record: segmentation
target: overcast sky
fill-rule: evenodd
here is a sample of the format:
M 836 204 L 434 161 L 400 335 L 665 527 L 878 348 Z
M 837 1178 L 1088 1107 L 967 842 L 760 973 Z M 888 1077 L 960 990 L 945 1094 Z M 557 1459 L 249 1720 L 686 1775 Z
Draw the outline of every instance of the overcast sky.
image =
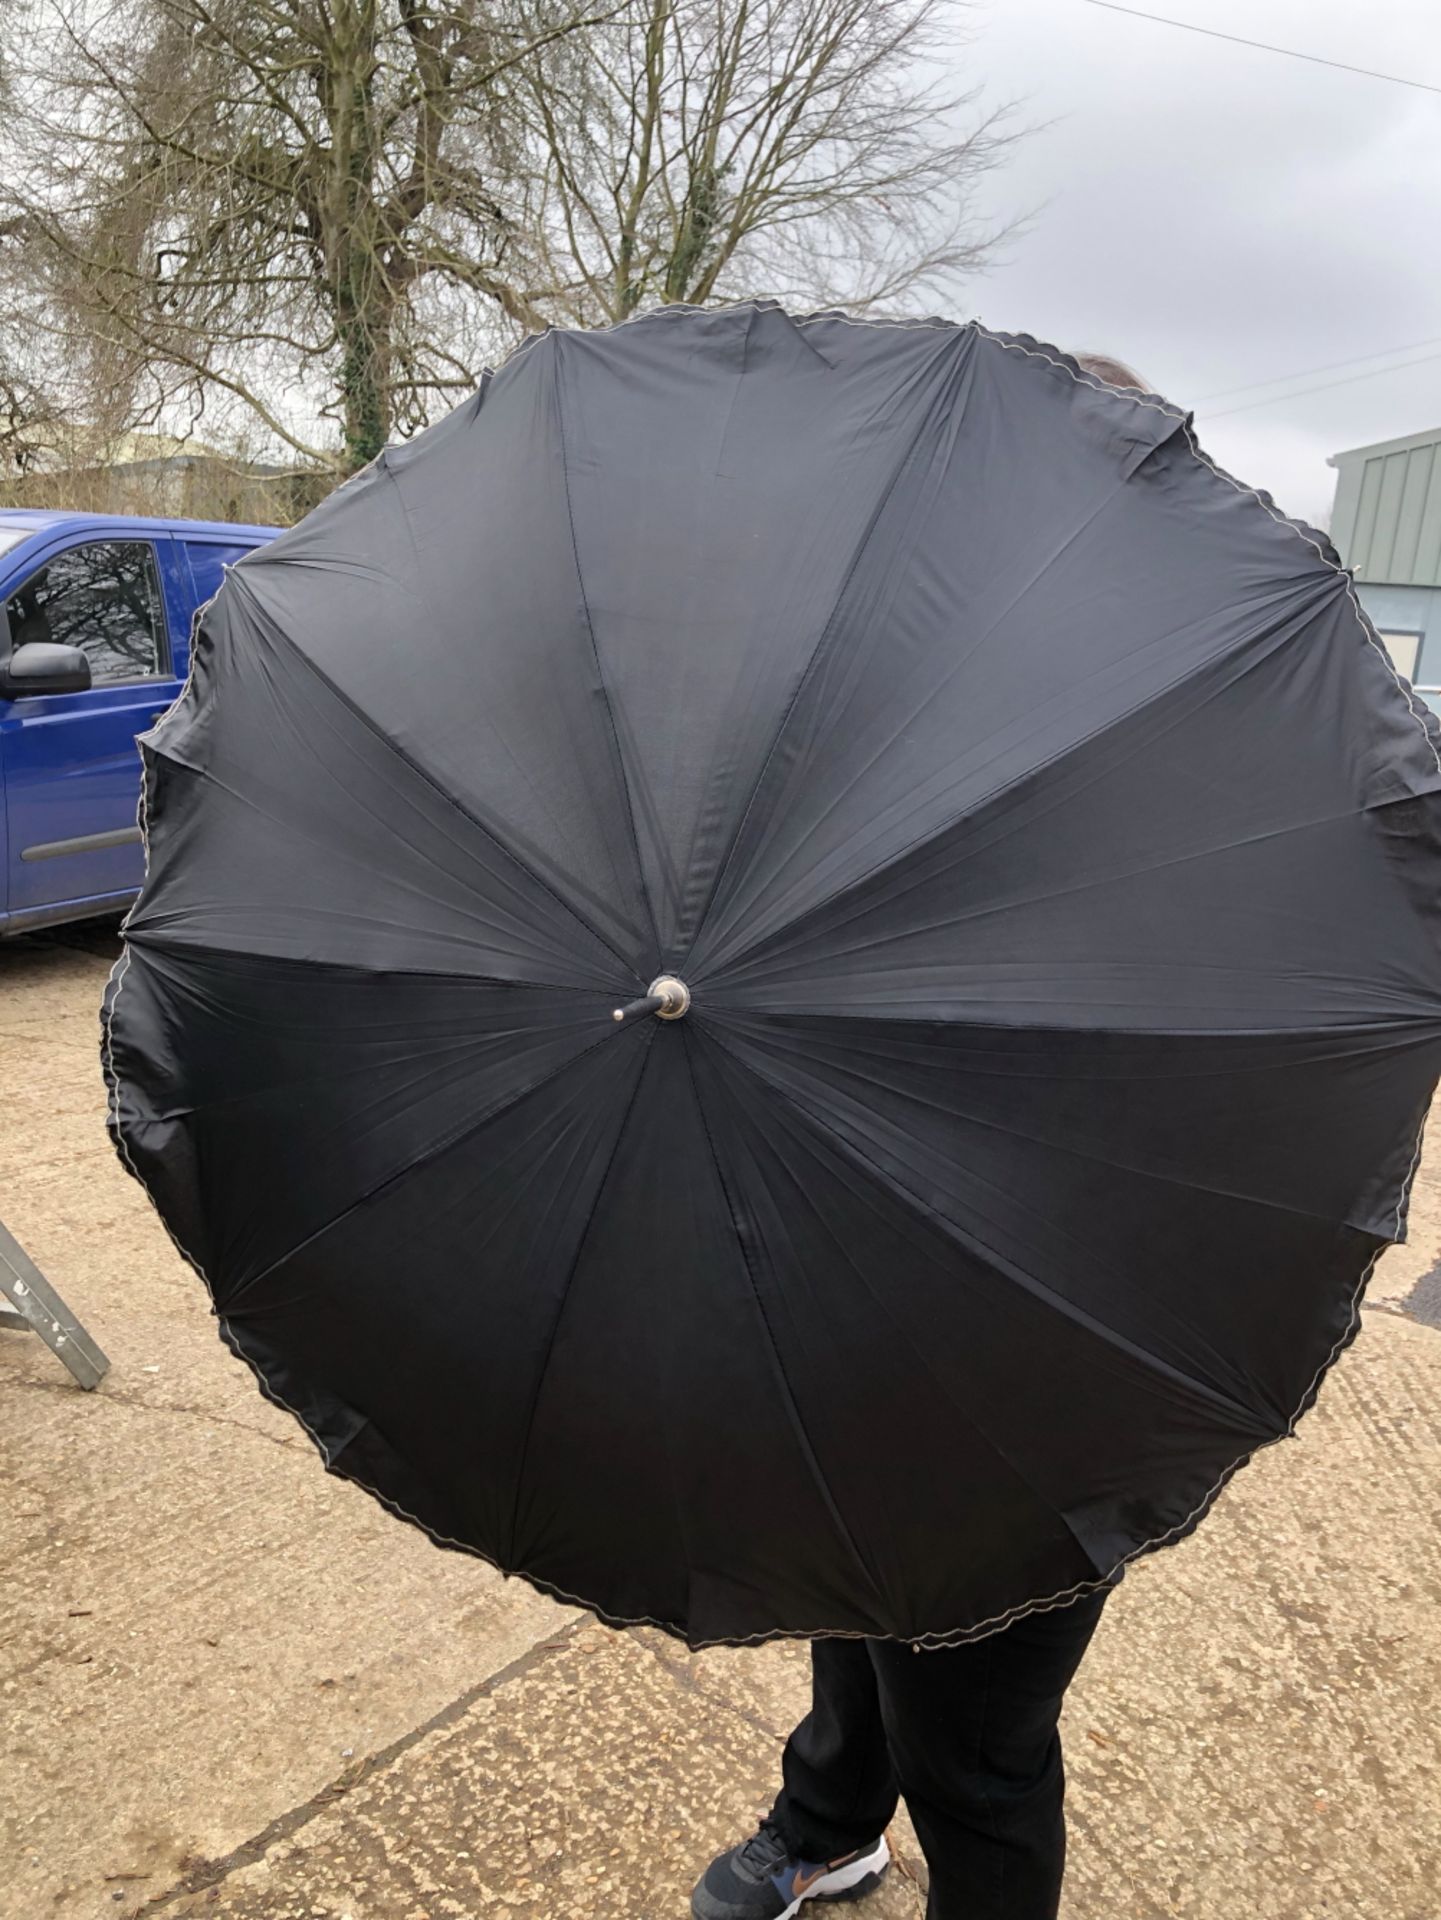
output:
M 986 323 L 1116 355 L 1134 365 L 1159 392 L 1195 409 L 1201 444 L 1241 479 L 1269 489 L 1287 511 L 1325 522 L 1336 478 L 1325 458 L 1340 449 L 1441 426 L 1441 96 L 1159 26 L 1075 0 L 991 0 L 971 13 L 976 35 L 956 64 L 964 79 L 985 81 L 989 97 L 1024 96 L 1023 118 L 1050 123 L 1023 143 L 989 195 L 1002 213 L 1038 208 L 1031 229 L 971 291 L 971 306 Z M 1431 0 L 1135 0 L 1144 10 L 1441 86 L 1441 3 Z M 1303 390 L 1430 354 L 1425 364 L 1303 394 Z M 1414 351 L 1340 368 L 1328 364 L 1415 343 Z M 1250 393 L 1231 390 L 1327 367 Z

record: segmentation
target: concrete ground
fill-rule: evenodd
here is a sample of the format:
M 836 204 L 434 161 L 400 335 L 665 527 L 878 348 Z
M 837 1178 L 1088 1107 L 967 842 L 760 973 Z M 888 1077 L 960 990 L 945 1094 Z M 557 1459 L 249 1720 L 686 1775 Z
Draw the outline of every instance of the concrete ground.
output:
M 5 1117 L 4 1219 L 110 1354 L 114 1368 L 98 1393 L 83 1395 L 33 1336 L 0 1332 L 0 1915 L 6 1920 L 196 1913 L 254 1920 L 432 1920 L 486 1914 L 570 1920 L 682 1920 L 694 1874 L 769 1801 L 781 1741 L 806 1697 L 804 1648 L 692 1656 L 653 1633 L 614 1634 L 428 1542 L 322 1471 L 307 1441 L 219 1345 L 202 1294 L 104 1140 L 95 1015 L 114 939 L 98 930 L 0 948 L 0 1109 Z M 1073 1834 L 1067 1920 L 1438 1920 L 1441 1883 L 1441 1184 L 1422 1174 L 1408 1246 L 1382 1260 L 1360 1336 L 1294 1441 L 1270 1450 L 1235 1481 L 1197 1538 L 1137 1568 L 1111 1606 L 1068 1709 Z M 903 1820 L 895 1831 L 902 1864 L 857 1920 L 913 1920 L 923 1909 L 920 1854 Z

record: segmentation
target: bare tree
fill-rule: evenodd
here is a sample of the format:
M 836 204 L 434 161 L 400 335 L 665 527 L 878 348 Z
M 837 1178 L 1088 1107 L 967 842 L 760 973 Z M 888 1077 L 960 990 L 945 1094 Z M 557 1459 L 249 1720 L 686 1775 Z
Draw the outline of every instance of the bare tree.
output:
M 119 396 L 137 417 L 200 413 L 227 395 L 303 458 L 345 467 L 364 463 L 392 433 L 423 421 L 436 394 L 473 383 L 475 329 L 499 313 L 521 326 L 540 324 L 546 291 L 508 195 L 511 136 L 498 112 L 500 79 L 516 62 L 605 15 L 562 0 L 508 11 L 480 0 L 6 0 L 12 106 L 0 136 L 0 221 L 23 242 L 31 325 L 62 337 L 92 390 Z M 317 413 L 340 425 L 338 450 L 306 428 Z
M 0 352 L 0 478 L 25 475 L 46 457 L 56 443 L 62 427 L 54 397 L 13 361 L 10 352 Z
M 540 188 L 531 215 L 549 250 L 558 295 L 572 319 L 615 322 L 651 301 L 706 303 L 761 291 L 800 301 L 887 307 L 954 292 L 958 280 L 978 269 L 1002 237 L 975 216 L 976 186 L 1004 157 L 1013 139 L 1008 107 L 981 110 L 979 89 L 951 93 L 936 84 L 939 59 L 964 47 L 967 7 L 954 0 L 643 0 L 574 42 L 546 44 L 506 79 L 531 134 Z
M 194 432 L 233 449 L 285 446 L 298 461 L 345 473 L 470 389 L 499 344 L 551 319 L 590 324 L 622 319 L 644 301 L 712 301 L 761 291 L 799 300 L 897 304 L 946 292 L 995 242 L 973 219 L 974 187 L 1009 144 L 1001 118 L 933 86 L 936 56 L 958 43 L 964 0 L 3 0 L 0 63 L 10 93 L 0 123 L 0 333 L 14 362 L 12 384 L 93 427 Z

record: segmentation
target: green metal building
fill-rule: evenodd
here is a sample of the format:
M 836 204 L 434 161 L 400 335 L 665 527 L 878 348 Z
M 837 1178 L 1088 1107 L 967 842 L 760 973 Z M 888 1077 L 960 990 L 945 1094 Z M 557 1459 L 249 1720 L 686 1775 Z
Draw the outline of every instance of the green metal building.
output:
M 1330 459 L 1338 474 L 1330 532 L 1344 563 L 1354 569 L 1359 597 L 1391 652 L 1395 665 L 1441 713 L 1441 428 L 1437 429 L 1341 452 Z

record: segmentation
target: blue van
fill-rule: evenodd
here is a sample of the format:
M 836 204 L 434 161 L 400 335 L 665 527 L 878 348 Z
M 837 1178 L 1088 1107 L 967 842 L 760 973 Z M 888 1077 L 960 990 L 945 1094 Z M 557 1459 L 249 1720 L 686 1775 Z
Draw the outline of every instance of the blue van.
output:
M 220 587 L 224 567 L 276 535 L 275 528 L 74 513 L 0 510 L 0 936 L 125 909 L 138 891 L 144 872 L 137 818 L 139 769 L 135 739 L 173 702 L 185 680 L 193 615 Z

